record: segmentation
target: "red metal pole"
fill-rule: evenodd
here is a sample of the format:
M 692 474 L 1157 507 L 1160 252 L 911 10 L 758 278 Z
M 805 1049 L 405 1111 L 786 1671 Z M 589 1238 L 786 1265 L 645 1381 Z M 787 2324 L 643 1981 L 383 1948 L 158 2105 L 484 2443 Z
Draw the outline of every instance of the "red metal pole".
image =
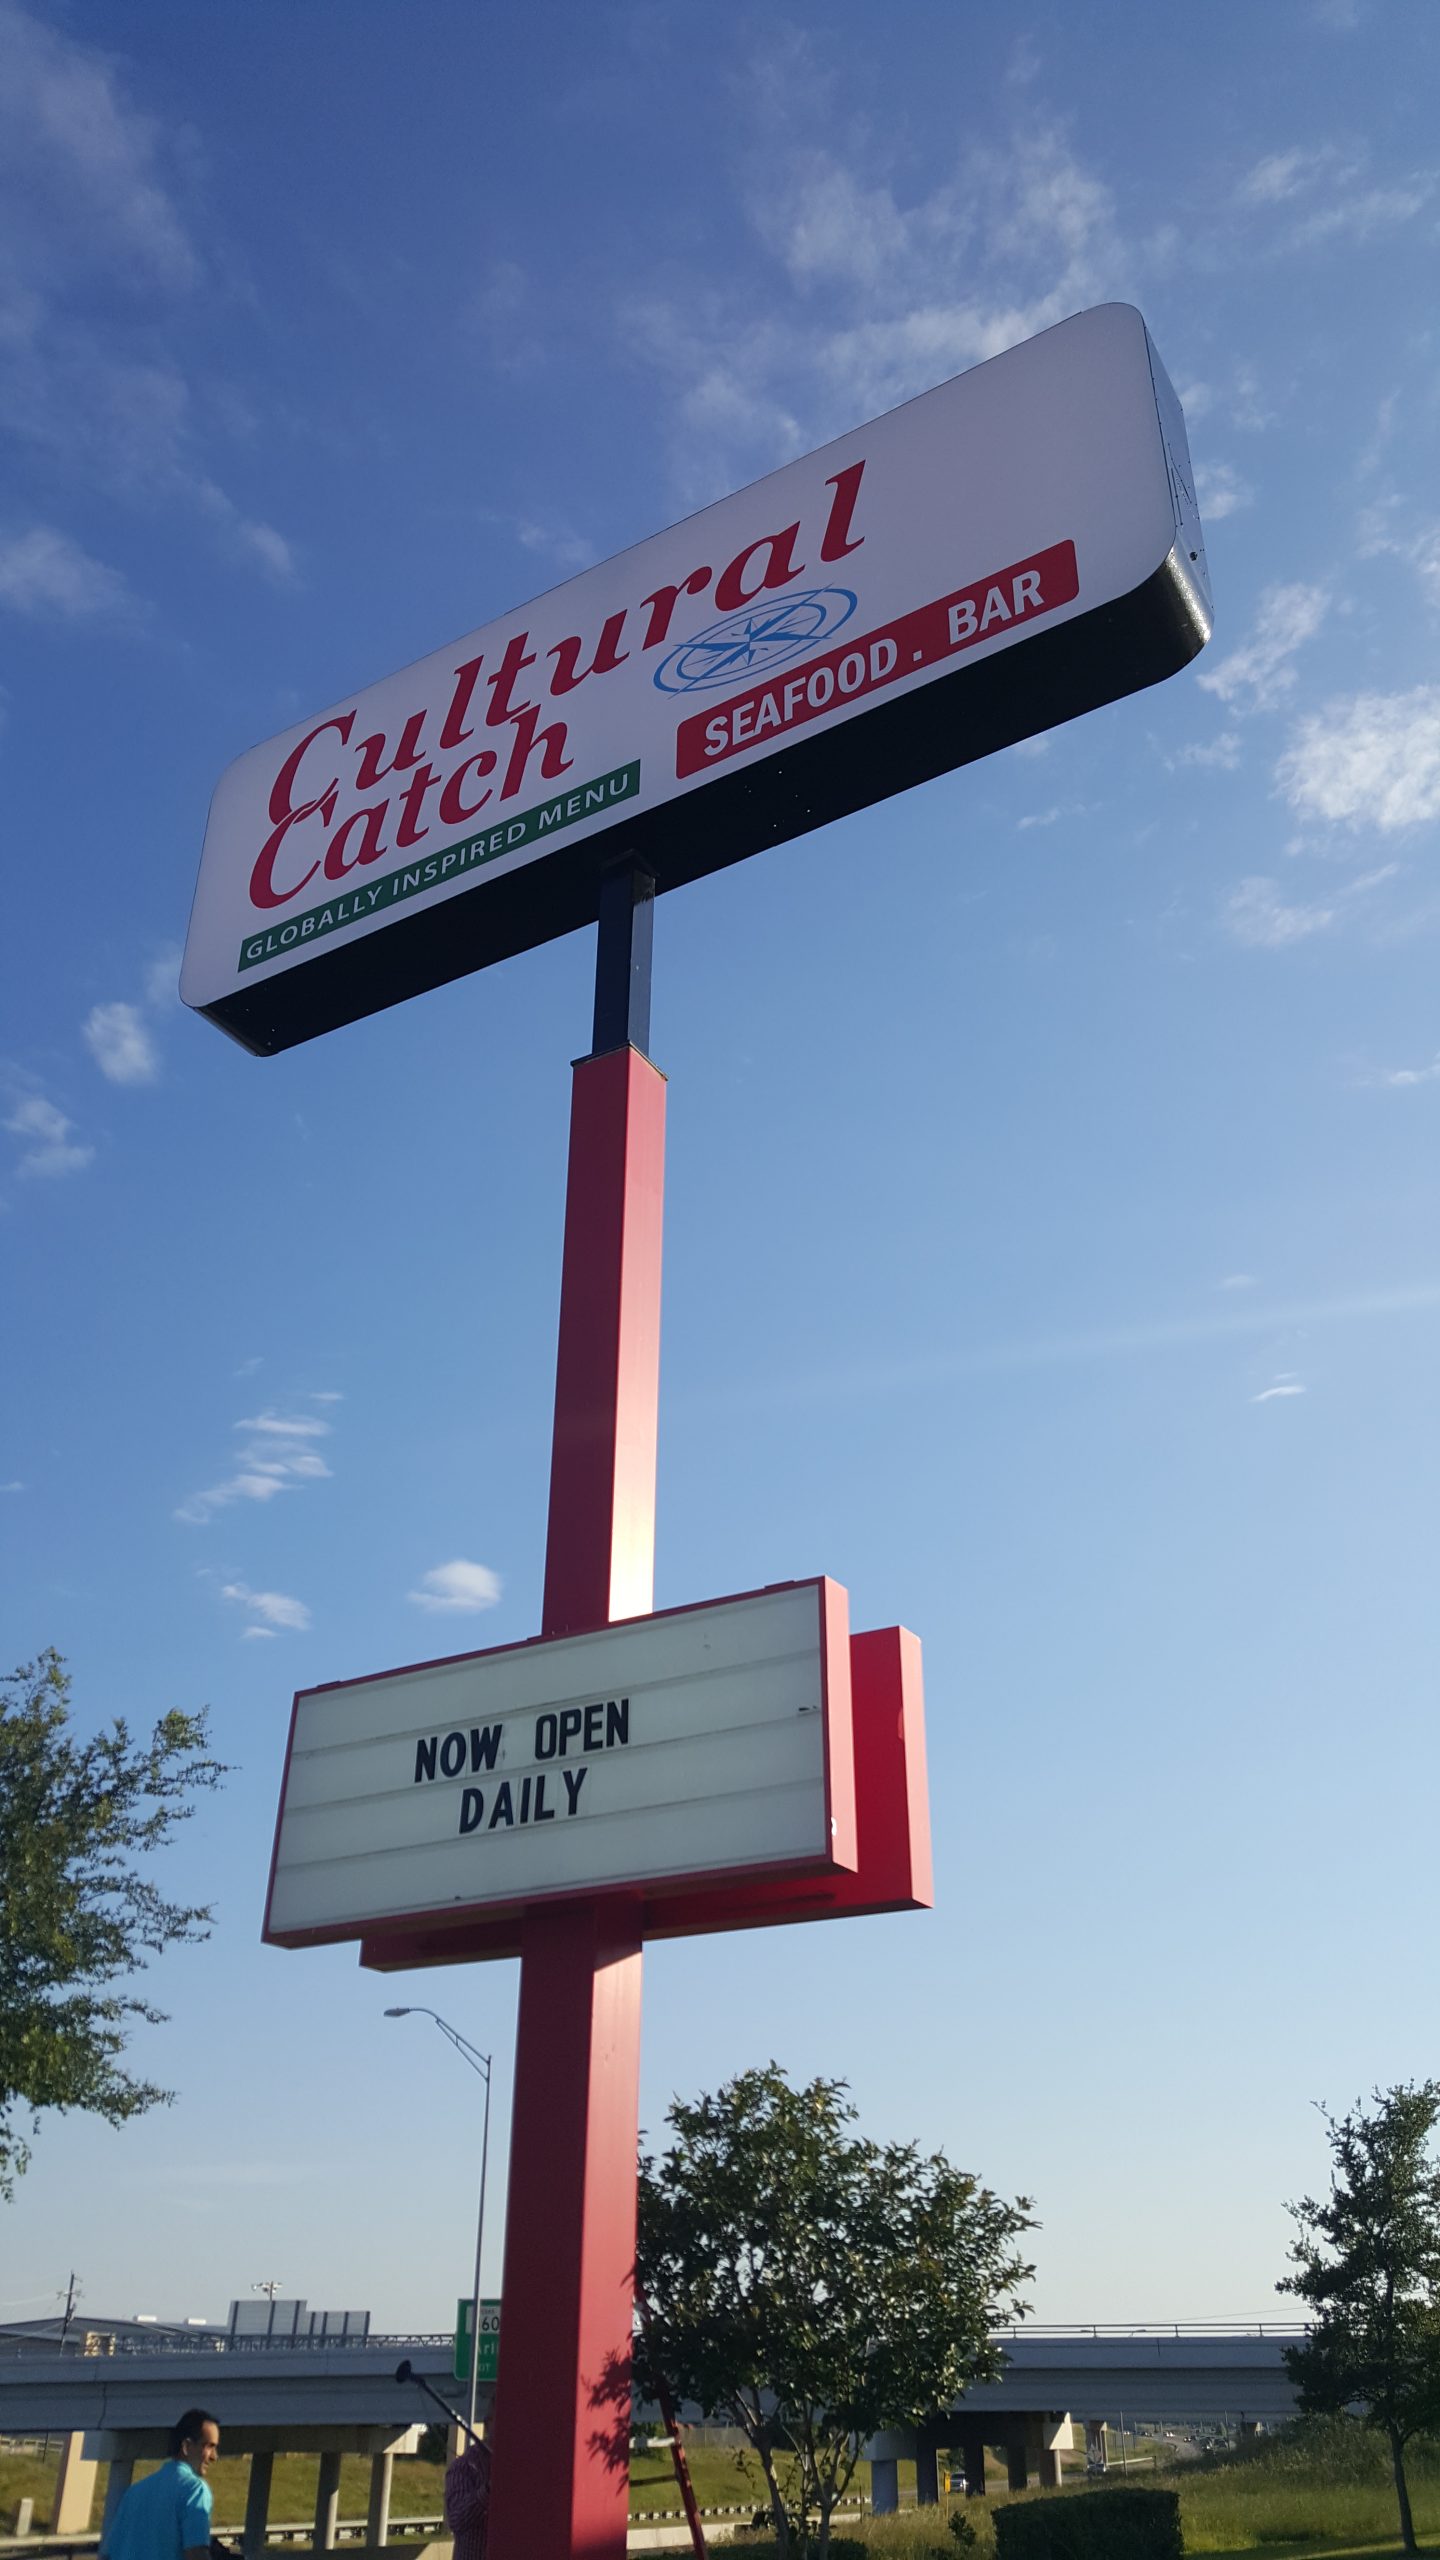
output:
M 641 1974 L 638 1900 L 607 1894 L 533 1911 L 524 1922 L 489 2550 L 493 2560 L 623 2560 L 627 2533 Z M 578 1061 L 574 1075 L 542 1634 L 555 1637 L 652 1607 L 665 1080 L 639 1049 L 627 1045 Z

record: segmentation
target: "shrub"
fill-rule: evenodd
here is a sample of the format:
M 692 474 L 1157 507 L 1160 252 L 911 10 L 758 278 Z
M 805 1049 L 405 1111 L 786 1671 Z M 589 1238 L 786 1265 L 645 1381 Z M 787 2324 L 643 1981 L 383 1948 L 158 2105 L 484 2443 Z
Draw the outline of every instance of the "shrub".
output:
M 1126 2488 L 1077 2492 L 1004 2506 L 994 2514 L 997 2560 L 1182 2560 L 1183 2550 L 1179 2495 L 1176 2491 Z

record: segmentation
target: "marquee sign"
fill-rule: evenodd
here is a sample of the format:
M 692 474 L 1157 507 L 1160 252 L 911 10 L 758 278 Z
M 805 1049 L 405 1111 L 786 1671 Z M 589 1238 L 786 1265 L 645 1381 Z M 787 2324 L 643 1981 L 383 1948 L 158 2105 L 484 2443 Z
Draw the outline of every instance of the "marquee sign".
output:
M 1210 633 L 1208 583 L 1181 411 L 1138 311 L 1111 304 L 1084 313 L 911 401 L 241 756 L 220 780 L 211 810 L 181 981 L 182 996 L 255 1052 L 268 1054 L 594 920 L 603 869 L 621 853 L 640 856 L 666 890 L 1175 673 Z
M 857 1862 L 847 1600 L 840 1587 L 823 1579 L 618 1623 L 577 1636 L 515 1645 L 299 1693 L 295 1700 L 264 1931 L 267 1941 L 292 1946 L 366 1936 L 388 1928 L 471 1922 L 513 1905 L 627 1887 L 690 1889 L 743 1877 L 851 1874 Z

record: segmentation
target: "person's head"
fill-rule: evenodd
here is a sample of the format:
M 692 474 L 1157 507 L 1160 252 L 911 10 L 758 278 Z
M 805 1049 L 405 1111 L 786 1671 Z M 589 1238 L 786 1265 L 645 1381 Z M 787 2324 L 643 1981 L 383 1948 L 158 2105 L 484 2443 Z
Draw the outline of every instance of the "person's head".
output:
M 197 2407 L 184 2412 L 170 2433 L 170 2458 L 185 2461 L 196 2473 L 204 2474 L 218 2454 L 220 2439 L 219 2424 L 211 2414 Z

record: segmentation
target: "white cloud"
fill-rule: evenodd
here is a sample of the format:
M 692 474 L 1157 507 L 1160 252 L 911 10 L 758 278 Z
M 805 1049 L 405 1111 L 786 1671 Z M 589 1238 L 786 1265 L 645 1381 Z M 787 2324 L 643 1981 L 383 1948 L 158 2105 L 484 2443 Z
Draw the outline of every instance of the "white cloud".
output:
M 44 453 L 47 463 L 84 487 L 117 490 L 148 514 L 181 506 L 213 524 L 232 556 L 287 584 L 294 574 L 288 543 L 272 526 L 248 519 L 215 479 L 204 455 L 205 427 L 225 410 L 223 396 L 197 403 L 185 374 L 167 354 L 152 351 L 151 324 L 194 291 L 205 271 L 178 198 L 195 149 L 134 103 L 113 57 L 10 0 L 0 0 L 0 291 L 6 306 L 0 333 L 0 431 Z M 124 603 L 123 583 L 86 556 L 23 551 L 14 575 L 41 600 L 25 607 L 95 615 Z
M 1196 472 L 1196 494 L 1202 517 L 1211 522 L 1219 521 L 1253 503 L 1254 492 L 1230 464 L 1223 463 L 1199 465 Z
M 1303 903 L 1284 900 L 1274 878 L 1253 876 L 1243 881 L 1230 897 L 1224 912 L 1224 923 L 1234 939 L 1251 947 L 1280 948 L 1324 931 L 1336 922 L 1345 908 L 1396 876 L 1399 865 L 1387 864 L 1356 876 L 1331 893 L 1328 903 Z
M 1185 767 L 1212 768 L 1229 771 L 1236 769 L 1242 759 L 1239 732 L 1227 729 L 1208 742 L 1190 742 L 1181 746 L 1167 762 L 1172 770 Z
M 1364 509 L 1357 528 L 1358 547 L 1361 557 L 1394 556 L 1413 569 L 1427 603 L 1440 608 L 1440 522 L 1432 520 L 1410 529 L 1401 523 L 1405 502 L 1393 493 Z
M 1256 1285 L 1255 1276 L 1247 1273 L 1241 1272 L 1224 1276 L 1217 1285 L 1223 1290 L 1232 1291 L 1247 1289 Z
M 26 1489 L 22 1480 L 15 1479 L 0 1484 L 0 1495 L 17 1495 L 23 1493 Z
M 1425 1067 L 1383 1070 L 1372 1080 L 1390 1089 L 1408 1089 L 1440 1080 L 1440 1051 Z
M 1296 208 L 1295 218 L 1281 231 L 1278 246 L 1300 250 L 1340 238 L 1361 242 L 1412 221 L 1432 201 L 1437 175 L 1429 169 L 1414 170 L 1383 185 L 1371 184 L 1364 155 L 1348 154 L 1333 143 L 1312 149 L 1296 148 L 1266 156 L 1241 179 L 1235 191 L 1235 203 L 1242 212 L 1264 213 L 1282 206 Z M 1303 198 L 1312 199 L 1308 210 L 1299 209 Z
M 1436 180 L 1428 173 L 1418 173 L 1403 185 L 1362 189 L 1314 211 L 1297 225 L 1292 236 L 1294 246 L 1307 247 L 1340 237 L 1363 242 L 1384 231 L 1397 228 L 1412 220 L 1432 200 Z
M 1251 640 L 1198 678 L 1201 687 L 1214 693 L 1239 712 L 1273 709 L 1297 681 L 1290 662 L 1297 650 L 1317 633 L 1325 618 L 1328 600 L 1321 589 L 1297 583 L 1269 588 L 1261 599 Z
M 187 1498 L 173 1516 L 190 1525 L 205 1525 L 217 1511 L 239 1501 L 266 1502 L 306 1482 L 330 1477 L 331 1471 L 323 1457 L 308 1443 L 330 1433 L 331 1425 L 310 1416 L 291 1417 L 269 1412 L 237 1422 L 236 1430 L 251 1435 L 239 1453 L 236 1471 Z
M 0 601 L 18 613 L 71 621 L 132 620 L 138 608 L 122 574 L 87 553 L 67 535 L 53 528 L 37 526 L 24 533 L 0 537 Z
M 898 148 L 889 167 L 874 167 L 874 137 L 855 137 L 853 149 L 797 132 L 800 99 L 817 95 L 812 52 L 804 38 L 773 47 L 781 76 L 767 86 L 742 185 L 744 213 L 781 272 L 769 305 L 696 279 L 691 289 L 630 304 L 620 314 L 629 339 L 670 383 L 674 403 L 679 491 L 690 501 L 732 486 L 741 470 L 768 467 L 1093 303 L 1134 288 L 1133 262 L 1120 240 L 1109 189 L 1074 155 L 1061 129 L 1033 115 L 1018 125 L 1007 145 L 972 149 L 924 195 L 902 195 L 910 164 Z
M 91 263 L 98 253 L 135 283 L 184 287 L 195 280 L 199 264 L 161 172 L 161 128 L 127 101 L 111 63 L 15 5 L 0 6 L 0 158 L 24 214 L 19 236 L 48 274 Z
M 1397 695 L 1363 694 L 1335 700 L 1300 721 L 1276 769 L 1278 785 L 1292 808 L 1329 821 L 1391 833 L 1423 824 L 1440 816 L 1440 685 L 1423 685 Z
M 55 1179 L 84 1169 L 93 1160 L 94 1150 L 92 1146 L 75 1143 L 71 1135 L 75 1124 L 58 1107 L 40 1095 L 31 1094 L 19 1100 L 4 1122 L 6 1129 L 27 1143 L 16 1168 L 21 1175 Z
M 1309 182 L 1322 155 L 1292 149 L 1287 152 L 1268 155 L 1255 165 L 1236 188 L 1237 201 L 1246 205 L 1268 205 L 1282 202 L 1294 196 Z
M 1308 1390 L 1290 1373 L 1284 1373 L 1280 1378 L 1251 1398 L 1252 1403 L 1263 1404 L 1273 1400 L 1282 1400 L 1304 1396 Z
M 1063 804 L 1053 804 L 1043 810 L 1022 815 L 1016 822 L 1017 832 L 1040 828 L 1047 828 L 1062 819 L 1067 813 Z
M 596 558 L 595 546 L 588 538 L 557 522 L 520 519 L 514 525 L 515 536 L 526 549 L 552 562 L 568 574 L 576 573 L 590 566 Z
M 84 1037 L 103 1075 L 112 1081 L 126 1086 L 154 1082 L 159 1075 L 159 1056 L 152 1036 L 137 1007 L 121 1001 L 94 1007 L 83 1025 Z
M 500 1599 L 503 1587 L 499 1576 L 485 1565 L 462 1559 L 454 1559 L 421 1575 L 421 1587 L 410 1591 L 407 1596 L 411 1602 L 430 1613 L 478 1614 L 494 1606 Z
M 263 1624 L 247 1629 L 246 1633 L 267 1633 L 279 1630 L 302 1632 L 310 1628 L 311 1618 L 309 1608 L 297 1598 L 279 1592 L 254 1590 L 242 1582 L 236 1581 L 222 1585 L 221 1598 L 242 1606 Z
M 1335 922 L 1336 907 L 1284 901 L 1274 878 L 1252 876 L 1244 880 L 1231 895 L 1225 910 L 1225 924 L 1234 939 L 1252 948 L 1281 948 L 1325 930 Z
M 158 1011 L 178 1003 L 178 978 L 182 954 L 178 946 L 168 945 L 146 965 L 143 982 L 143 1001 L 152 1010 Z

